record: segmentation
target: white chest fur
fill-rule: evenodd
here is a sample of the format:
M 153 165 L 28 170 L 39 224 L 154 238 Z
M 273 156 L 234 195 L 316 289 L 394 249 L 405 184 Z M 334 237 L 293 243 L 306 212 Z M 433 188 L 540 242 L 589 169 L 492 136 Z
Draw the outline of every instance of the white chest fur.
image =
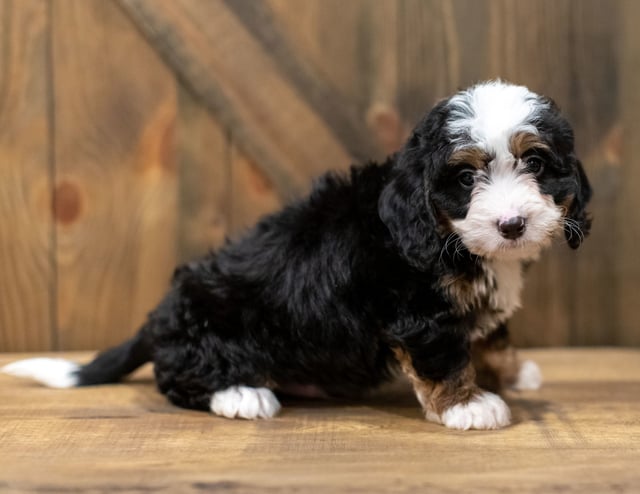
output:
M 489 296 L 489 308 L 497 311 L 505 319 L 511 317 L 521 304 L 521 295 L 523 284 L 522 264 L 518 261 L 490 261 L 485 264 L 487 275 L 493 277 L 494 281 L 494 287 Z

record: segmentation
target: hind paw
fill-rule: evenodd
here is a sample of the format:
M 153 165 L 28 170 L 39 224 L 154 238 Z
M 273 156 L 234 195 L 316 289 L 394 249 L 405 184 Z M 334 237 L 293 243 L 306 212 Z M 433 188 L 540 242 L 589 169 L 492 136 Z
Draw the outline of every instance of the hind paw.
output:
M 280 409 L 281 405 L 272 391 L 266 387 L 256 388 L 244 386 L 232 386 L 224 390 L 214 393 L 211 399 L 210 406 L 211 411 L 215 414 L 230 418 L 242 418 L 247 419 L 270 418 L 276 415 Z

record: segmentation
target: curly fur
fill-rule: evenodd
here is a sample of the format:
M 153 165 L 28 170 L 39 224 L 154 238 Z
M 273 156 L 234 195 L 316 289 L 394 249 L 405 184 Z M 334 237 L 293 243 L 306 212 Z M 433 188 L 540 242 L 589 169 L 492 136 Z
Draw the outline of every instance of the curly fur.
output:
M 401 349 L 405 367 L 422 383 L 456 382 L 454 376 L 469 375 L 472 342 L 499 328 L 503 333 L 505 320 L 517 306 L 508 291 L 520 286 L 520 261 L 514 280 L 467 248 L 453 224 L 466 218 L 473 192 L 461 188 L 456 178 L 459 166 L 448 161 L 460 146 L 478 145 L 477 128 L 470 132 L 461 121 L 475 111 L 450 99 L 439 103 L 417 126 L 403 149 L 383 163 L 352 167 L 348 176 L 329 173 L 316 182 L 310 195 L 263 219 L 245 235 L 202 258 L 176 269 L 170 290 L 135 338 L 102 354 L 78 371 L 79 385 L 113 382 L 148 360 L 153 360 L 159 390 L 178 406 L 207 410 L 215 393 L 236 387 L 283 389 L 310 386 L 330 396 L 358 396 L 387 380 L 398 363 L 394 351 Z M 561 211 L 570 246 L 576 248 L 588 232 L 590 221 L 585 209 L 591 191 L 580 162 L 574 157 L 572 129 L 550 101 L 528 92 L 533 110 L 521 110 L 527 123 L 550 150 L 545 175 L 535 179 L 540 194 Z M 458 403 L 456 410 L 467 410 L 465 403 L 482 403 L 481 395 L 472 390 L 462 397 L 448 391 L 447 402 Z M 445 424 L 452 412 L 437 410 L 428 413 Z M 490 417 L 487 427 L 504 425 L 504 409 L 499 417 Z M 497 83 L 495 99 L 513 86 Z M 476 418 L 462 417 L 454 422 L 475 426 Z M 488 143 L 481 149 L 489 155 L 493 152 Z

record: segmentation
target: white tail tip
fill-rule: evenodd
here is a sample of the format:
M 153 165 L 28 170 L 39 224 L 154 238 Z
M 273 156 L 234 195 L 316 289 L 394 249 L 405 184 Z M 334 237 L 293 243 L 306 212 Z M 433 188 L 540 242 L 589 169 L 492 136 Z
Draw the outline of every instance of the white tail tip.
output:
M 47 386 L 57 388 L 70 388 L 78 385 L 79 379 L 77 375 L 80 365 L 67 360 L 55 358 L 32 358 L 11 363 L 1 368 L 0 371 L 4 373 L 20 377 L 31 378 Z

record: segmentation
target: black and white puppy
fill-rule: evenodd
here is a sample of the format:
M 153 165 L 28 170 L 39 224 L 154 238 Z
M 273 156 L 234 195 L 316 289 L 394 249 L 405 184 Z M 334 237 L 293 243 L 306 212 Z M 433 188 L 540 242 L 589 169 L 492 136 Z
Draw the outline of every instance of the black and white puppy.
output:
M 552 101 L 519 86 L 493 81 L 471 87 L 437 104 L 418 124 L 403 149 L 384 163 L 353 167 L 348 177 L 330 173 L 318 180 L 309 196 L 260 221 L 248 234 L 200 260 L 177 268 L 170 291 L 135 337 L 82 366 L 60 359 L 30 359 L 5 366 L 5 373 L 32 377 L 52 387 L 71 387 L 115 382 L 144 363 L 152 360 L 159 389 L 177 406 L 206 410 L 225 417 L 262 418 L 273 417 L 281 407 L 273 391 L 354 398 L 382 384 L 399 367 L 411 381 L 427 419 L 457 429 L 492 429 L 509 425 L 511 412 L 495 391 L 506 385 L 530 389 L 540 385 L 540 372 L 533 362 L 520 363 L 509 343 L 505 322 L 520 305 L 524 266 L 535 260 L 556 234 L 563 231 L 570 246 L 577 249 L 590 229 L 590 218 L 584 210 L 592 191 L 579 160 L 575 157 L 573 131 Z

